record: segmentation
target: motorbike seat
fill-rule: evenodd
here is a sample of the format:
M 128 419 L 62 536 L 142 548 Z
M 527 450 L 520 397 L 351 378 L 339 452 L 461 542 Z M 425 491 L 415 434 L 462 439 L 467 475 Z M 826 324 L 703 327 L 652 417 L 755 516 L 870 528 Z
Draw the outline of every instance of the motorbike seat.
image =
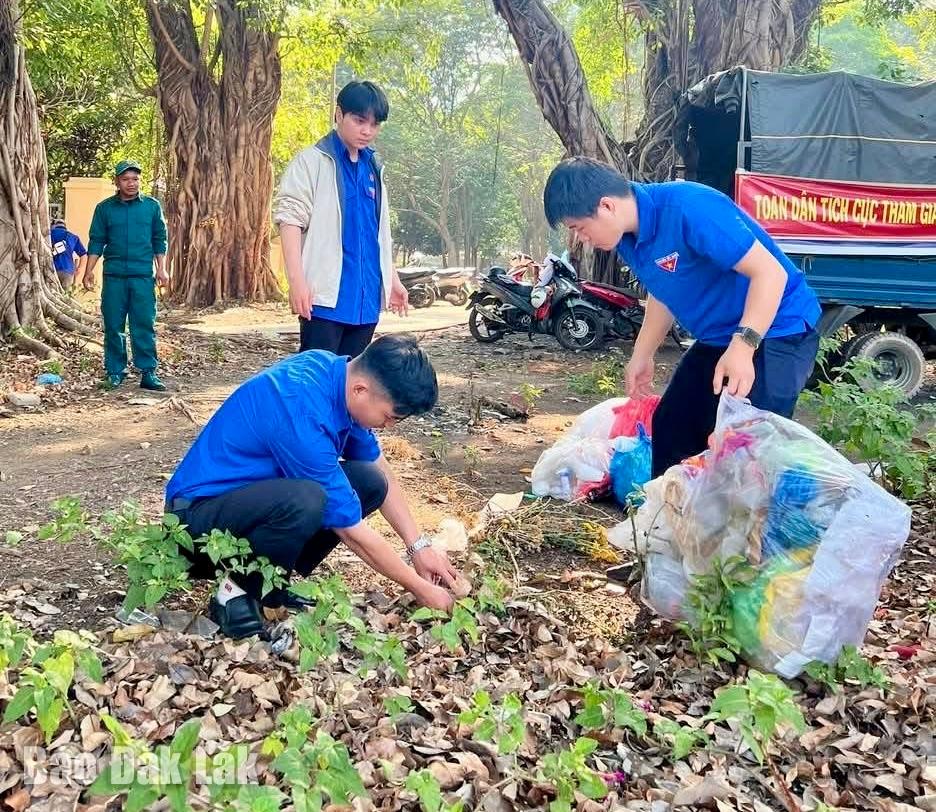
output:
M 497 282 L 513 287 L 532 287 L 531 283 L 524 281 L 517 281 L 505 273 L 497 275 L 495 278 Z
M 605 283 L 589 281 L 587 284 L 593 287 L 603 289 L 615 293 L 624 295 L 639 300 L 641 297 L 636 290 L 618 287 Z

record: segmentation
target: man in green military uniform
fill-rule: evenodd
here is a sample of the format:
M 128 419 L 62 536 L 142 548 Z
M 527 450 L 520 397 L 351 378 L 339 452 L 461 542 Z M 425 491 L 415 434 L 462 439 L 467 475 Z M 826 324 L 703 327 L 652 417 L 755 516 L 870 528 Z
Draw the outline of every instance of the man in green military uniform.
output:
M 124 159 L 115 166 L 115 194 L 99 203 L 95 209 L 90 227 L 87 264 L 83 287 L 88 290 L 94 289 L 94 269 L 100 255 L 104 256 L 101 306 L 105 336 L 104 359 L 108 385 L 113 389 L 122 383 L 127 373 L 126 325 L 128 318 L 134 366 L 141 372 L 141 388 L 163 392 L 166 388 L 156 373 L 157 362 L 155 330 L 156 298 L 153 276 L 154 260 L 156 282 L 163 286 L 170 280 L 164 266 L 167 247 L 167 230 L 161 207 L 158 200 L 140 193 L 140 165 Z

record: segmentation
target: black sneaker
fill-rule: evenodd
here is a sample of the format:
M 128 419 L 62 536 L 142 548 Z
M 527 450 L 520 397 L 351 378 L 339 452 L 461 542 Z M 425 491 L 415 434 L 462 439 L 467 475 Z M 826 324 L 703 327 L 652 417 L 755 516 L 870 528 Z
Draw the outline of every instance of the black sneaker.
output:
M 223 606 L 218 602 L 216 598 L 212 598 L 209 607 L 209 614 L 211 618 L 220 628 L 224 635 L 233 639 L 241 639 L 260 634 L 264 629 L 263 622 L 260 615 L 258 602 L 247 594 L 229 599 Z
M 292 612 L 301 612 L 315 605 L 313 601 L 306 599 L 287 589 L 282 589 L 274 588 L 261 599 L 261 604 L 264 608 L 273 609 L 285 609 Z

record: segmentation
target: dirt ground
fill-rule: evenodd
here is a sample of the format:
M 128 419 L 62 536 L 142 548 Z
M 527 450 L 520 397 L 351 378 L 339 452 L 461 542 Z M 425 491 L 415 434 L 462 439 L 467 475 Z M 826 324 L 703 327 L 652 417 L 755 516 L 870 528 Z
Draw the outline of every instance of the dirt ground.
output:
M 131 378 L 115 393 L 99 387 L 100 348 L 77 344 L 68 351 L 62 386 L 42 388 L 42 406 L 34 411 L 7 410 L 0 432 L 0 604 L 37 592 L 34 624 L 44 628 L 109 626 L 123 597 L 124 577 L 90 541 L 78 540 L 66 545 L 34 539 L 54 499 L 74 495 L 93 516 L 135 499 L 151 517 L 161 514 L 165 483 L 202 426 L 227 395 L 247 376 L 293 351 L 297 340 L 289 331 L 291 319 L 281 304 L 215 313 L 164 312 L 159 325 L 160 368 L 171 390 L 163 396 L 142 391 Z M 563 351 L 551 337 L 509 337 L 491 346 L 476 343 L 461 322 L 463 310 L 441 302 L 406 325 L 424 328 L 420 336 L 438 371 L 441 402 L 431 414 L 409 420 L 382 434 L 385 450 L 400 476 L 418 521 L 431 533 L 449 515 L 467 523 L 493 494 L 529 491 L 529 473 L 538 457 L 583 410 L 604 398 L 573 392 L 572 377 L 588 372 L 605 353 L 580 355 Z M 604 580 L 604 563 L 560 547 L 521 551 L 517 573 L 557 594 L 556 612 L 584 628 L 614 639 L 626 634 L 638 610 L 623 589 Z M 8 352 L 0 357 L 0 391 L 31 390 L 40 367 L 35 359 Z M 363 590 L 372 581 L 369 572 L 348 553 L 336 551 L 329 562 Z M 622 518 L 612 504 L 581 507 L 582 515 L 608 528 Z M 529 419 L 511 419 L 481 402 L 531 406 Z M 677 348 L 668 346 L 660 357 L 661 383 L 680 356 Z M 5 531 L 16 531 L 26 537 L 16 546 L 2 545 Z M 399 331 L 404 324 L 394 317 L 379 329 Z M 375 524 L 389 536 L 389 529 L 378 516 Z M 613 351 L 627 353 L 628 344 Z
M 77 540 L 65 545 L 34 539 L 39 527 L 49 519 L 52 500 L 75 495 L 92 515 L 99 515 L 129 499 L 139 502 L 149 516 L 161 513 L 165 483 L 202 426 L 227 395 L 247 376 L 293 351 L 296 339 L 278 325 L 289 326 L 289 316 L 280 305 L 224 313 L 170 314 L 159 322 L 160 369 L 171 391 L 164 396 L 140 390 L 131 377 L 118 391 L 106 392 L 99 387 L 99 347 L 75 345 L 63 371 L 64 385 L 42 388 L 42 407 L 34 411 L 9 410 L 9 417 L 0 421 L 0 543 L 9 529 L 26 535 L 16 546 L 1 546 L 0 596 L 21 582 L 37 579 L 24 593 L 39 589 L 44 609 L 60 611 L 34 619 L 45 629 L 108 626 L 123 597 L 123 576 L 90 541 Z M 432 532 L 447 515 L 469 521 L 493 493 L 529 491 L 528 477 L 537 458 L 582 410 L 603 398 L 573 394 L 569 376 L 589 371 L 597 356 L 568 354 L 550 337 L 510 337 L 490 347 L 476 343 L 462 324 L 419 333 L 438 371 L 441 402 L 431 414 L 406 421 L 381 438 L 412 502 L 417 521 Z M 552 549 L 525 555 L 520 574 L 547 580 L 567 575 L 557 589 L 575 596 L 562 613 L 611 636 L 619 635 L 636 614 L 631 600 L 600 577 L 605 565 L 566 550 Z M 33 381 L 40 368 L 33 358 L 7 353 L 3 358 L 0 389 L 33 391 Z M 488 407 L 482 407 L 478 424 L 468 426 L 480 400 L 525 405 L 523 394 L 534 403 L 529 419 L 511 419 Z M 370 576 L 350 554 L 335 551 L 330 561 L 353 583 L 368 584 Z M 440 302 L 412 326 L 462 320 L 462 310 Z M 581 509 L 606 526 L 621 519 L 611 504 Z M 679 357 L 675 347 L 666 351 L 664 368 Z M 404 324 L 395 318 L 388 329 L 399 330 Z M 389 529 L 378 516 L 375 524 L 389 535 Z M 590 582 L 582 573 L 589 571 L 599 576 Z

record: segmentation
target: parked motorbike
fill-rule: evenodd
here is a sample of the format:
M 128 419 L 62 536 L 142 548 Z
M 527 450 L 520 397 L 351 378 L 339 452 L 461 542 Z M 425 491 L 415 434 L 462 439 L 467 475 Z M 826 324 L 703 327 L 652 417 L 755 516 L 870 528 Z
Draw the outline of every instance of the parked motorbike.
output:
M 478 290 L 469 296 L 469 331 L 478 342 L 487 343 L 497 341 L 508 333 L 553 334 L 562 346 L 571 350 L 590 350 L 600 348 L 604 339 L 605 317 L 601 309 L 582 298 L 576 273 L 572 266 L 564 262 L 556 265 L 546 301 L 537 308 L 531 301 L 532 286 L 516 282 L 503 267 L 491 267 Z
M 401 282 L 409 294 L 409 304 L 415 308 L 428 308 L 439 298 L 439 291 L 436 281 L 436 270 L 431 268 L 399 268 L 398 272 Z
M 636 291 L 596 282 L 581 281 L 582 297 L 606 313 L 606 329 L 616 337 L 626 340 L 634 340 L 643 323 L 645 311 Z M 692 337 L 675 322 L 669 333 L 676 346 L 685 347 L 692 343 Z
M 471 291 L 470 284 L 474 275 L 474 268 L 466 267 L 452 268 L 440 269 L 435 272 L 436 287 L 441 297 L 455 306 L 464 306 L 468 301 Z

